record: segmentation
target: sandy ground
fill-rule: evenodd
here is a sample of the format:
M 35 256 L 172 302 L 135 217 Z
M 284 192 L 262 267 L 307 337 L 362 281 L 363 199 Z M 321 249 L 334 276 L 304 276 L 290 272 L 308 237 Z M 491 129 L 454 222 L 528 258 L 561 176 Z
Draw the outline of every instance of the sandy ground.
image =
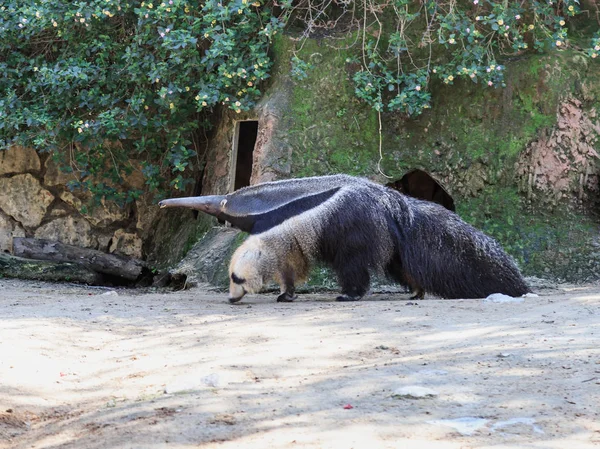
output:
M 277 304 L 273 295 L 246 297 L 241 305 L 228 305 L 225 295 L 201 290 L 143 293 L 126 289 L 107 294 L 107 290 L 0 279 L 0 448 L 66 448 L 89 449 L 128 448 L 440 448 L 600 448 L 600 286 L 537 291 L 541 296 L 518 303 L 495 303 L 478 300 L 440 300 L 408 301 L 408 295 L 375 295 L 356 303 L 333 303 L 333 295 L 305 295 L 293 304 Z M 425 386 L 427 398 L 396 397 L 397 390 Z

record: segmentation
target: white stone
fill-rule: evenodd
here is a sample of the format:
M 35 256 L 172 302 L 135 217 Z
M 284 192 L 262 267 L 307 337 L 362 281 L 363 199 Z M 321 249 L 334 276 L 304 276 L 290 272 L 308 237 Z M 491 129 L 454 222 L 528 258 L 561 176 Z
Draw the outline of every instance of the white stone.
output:
M 216 388 L 224 385 L 218 374 L 213 373 L 203 377 L 191 376 L 185 376 L 177 379 L 167 384 L 164 390 L 164 394 L 175 394 L 188 391 L 192 391 L 207 388 Z
M 449 372 L 445 370 L 433 369 L 427 369 L 419 371 L 419 375 L 441 376 L 449 374 L 447 373 Z
M 512 297 L 504 294 L 498 293 L 494 293 L 483 299 L 485 301 L 497 303 L 520 303 L 524 302 L 524 297 Z
M 395 398 L 415 399 L 419 399 L 432 398 L 438 396 L 439 393 L 431 389 L 426 387 L 416 386 L 407 386 L 396 389 L 391 396 Z
M 202 378 L 202 382 L 207 386 L 215 388 L 221 386 L 221 382 L 219 376 L 215 373 L 213 373 Z
M 112 290 L 112 291 L 105 292 L 100 295 L 101 296 L 118 296 L 118 293 L 116 291 Z
M 513 418 L 508 420 L 502 421 L 497 422 L 491 426 L 491 430 L 494 431 L 517 425 L 531 426 L 531 429 L 536 433 L 540 434 L 544 434 L 543 430 L 538 426 L 536 424 L 536 420 L 532 418 L 521 417 L 519 418 Z
M 36 178 L 29 174 L 25 174 L 0 179 L 0 209 L 17 221 L 21 223 L 24 227 L 35 227 L 39 226 L 43 219 L 49 206 L 54 200 L 54 196 L 48 190 L 44 189 Z

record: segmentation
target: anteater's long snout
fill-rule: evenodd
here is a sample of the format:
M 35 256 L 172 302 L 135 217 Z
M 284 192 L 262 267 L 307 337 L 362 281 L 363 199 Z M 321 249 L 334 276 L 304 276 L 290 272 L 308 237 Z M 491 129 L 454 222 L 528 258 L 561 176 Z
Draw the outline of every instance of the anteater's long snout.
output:
M 226 201 L 226 195 L 213 195 L 211 196 L 190 197 L 167 199 L 163 200 L 158 203 L 161 208 L 168 208 L 179 207 L 195 209 L 209 214 L 215 216 L 222 212 Z

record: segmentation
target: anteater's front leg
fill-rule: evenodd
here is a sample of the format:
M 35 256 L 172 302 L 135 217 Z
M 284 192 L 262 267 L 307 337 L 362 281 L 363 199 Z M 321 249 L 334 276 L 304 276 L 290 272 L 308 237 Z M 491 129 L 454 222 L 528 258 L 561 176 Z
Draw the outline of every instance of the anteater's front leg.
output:
M 294 287 L 286 287 L 285 290 L 282 287 L 282 292 L 277 298 L 277 302 L 293 302 L 297 297 L 297 295 L 295 295 L 295 291 Z
M 280 285 L 281 290 L 281 294 L 277 298 L 277 302 L 292 302 L 298 297 L 295 294 L 295 280 L 296 276 L 294 270 L 290 268 L 283 270 L 277 277 L 280 279 L 277 279 Z

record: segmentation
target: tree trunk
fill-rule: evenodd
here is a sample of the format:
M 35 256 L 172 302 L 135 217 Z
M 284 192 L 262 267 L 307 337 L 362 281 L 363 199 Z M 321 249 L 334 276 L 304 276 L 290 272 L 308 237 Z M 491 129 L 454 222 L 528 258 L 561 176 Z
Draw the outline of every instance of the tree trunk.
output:
M 43 239 L 27 238 L 13 238 L 13 250 L 15 255 L 22 257 L 41 260 L 49 260 L 57 262 L 66 262 L 77 263 L 97 272 L 120 277 L 132 281 L 137 280 L 140 276 L 145 265 L 142 261 L 112 254 L 108 254 L 97 250 L 82 248 L 53 241 Z
M 75 282 L 94 285 L 100 285 L 104 284 L 103 275 L 81 265 L 73 263 L 55 262 L 27 259 L 12 256 L 0 253 L 0 276 L 33 280 L 61 282 Z

